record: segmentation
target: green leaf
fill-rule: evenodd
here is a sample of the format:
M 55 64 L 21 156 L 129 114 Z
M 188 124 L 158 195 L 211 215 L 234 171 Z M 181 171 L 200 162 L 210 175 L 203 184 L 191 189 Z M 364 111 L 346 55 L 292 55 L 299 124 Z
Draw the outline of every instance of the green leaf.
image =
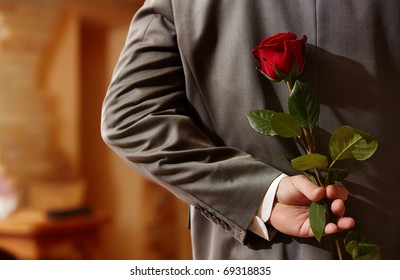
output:
M 379 246 L 375 244 L 369 243 L 365 235 L 354 231 L 350 231 L 344 240 L 344 244 L 347 252 L 351 255 L 353 260 L 377 260 L 381 259 L 381 255 Z
M 338 160 L 348 159 L 365 160 L 372 156 L 376 150 L 378 145 L 377 141 L 373 137 L 367 133 L 353 128 L 349 126 L 342 126 L 335 131 L 331 137 L 329 143 L 329 149 L 330 155 L 333 161 L 334 162 Z
M 270 110 L 253 110 L 246 113 L 246 116 L 248 120 L 251 127 L 258 132 L 264 135 L 271 136 L 277 135 L 277 133 L 272 129 L 271 124 L 271 117 L 274 112 Z
M 316 168 L 322 169 L 326 169 L 328 165 L 328 160 L 326 156 L 320 154 L 314 153 L 312 154 L 306 154 L 296 158 L 291 161 L 291 164 L 293 168 L 297 170 L 304 171 Z
M 359 242 L 355 241 L 352 241 L 348 242 L 345 246 L 346 251 L 352 258 L 353 260 L 353 256 L 358 252 L 355 252 L 358 250 Z M 353 255 L 353 251 L 355 254 Z
M 322 236 L 323 236 L 326 223 L 326 213 L 327 207 L 326 203 L 320 202 L 312 202 L 309 211 L 309 219 L 311 228 L 314 235 L 316 239 L 320 242 L 321 242 Z
M 310 86 L 297 80 L 290 95 L 288 99 L 289 111 L 291 115 L 297 118 L 300 122 L 302 127 L 312 131 L 318 121 L 319 117 L 320 109 L 319 103 L 315 94 Z
M 318 185 L 318 182 L 315 176 L 317 175 L 311 173 L 303 172 L 304 175 L 311 181 L 315 184 Z
M 297 119 L 290 115 L 286 113 L 273 113 L 271 119 L 271 126 L 274 131 L 280 136 L 285 138 L 300 137 L 302 134 L 302 130 L 300 124 L 300 123 Z
M 349 169 L 333 168 L 331 168 L 328 173 L 328 184 L 335 184 L 336 182 L 340 182 L 344 180 L 347 177 L 349 173 Z
M 381 255 L 379 246 L 375 244 L 365 243 L 359 243 L 358 246 L 358 250 L 353 251 L 352 259 L 356 260 L 379 260 L 381 259 Z
M 345 246 L 347 247 L 347 246 L 350 242 L 355 241 L 359 243 L 364 243 L 368 242 L 368 240 L 366 236 L 358 232 L 354 231 L 349 231 L 349 232 L 346 237 L 345 237 L 343 241 Z

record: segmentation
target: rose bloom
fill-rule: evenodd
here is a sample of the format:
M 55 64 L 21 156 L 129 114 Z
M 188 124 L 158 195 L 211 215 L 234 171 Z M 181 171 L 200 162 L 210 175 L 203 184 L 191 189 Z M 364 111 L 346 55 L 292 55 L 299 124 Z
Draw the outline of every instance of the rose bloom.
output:
M 259 64 L 259 71 L 263 73 L 270 80 L 275 81 L 288 80 L 295 77 L 301 73 L 303 69 L 304 63 L 305 44 L 307 40 L 307 38 L 304 34 L 302 38 L 298 39 L 294 33 L 289 32 L 285 33 L 279 33 L 265 39 L 256 47 L 251 51 Z

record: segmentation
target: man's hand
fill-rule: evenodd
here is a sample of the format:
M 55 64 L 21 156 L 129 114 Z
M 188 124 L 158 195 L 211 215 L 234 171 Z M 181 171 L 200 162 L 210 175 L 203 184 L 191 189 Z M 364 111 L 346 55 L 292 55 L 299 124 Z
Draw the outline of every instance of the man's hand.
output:
M 350 217 L 343 217 L 345 210 L 344 202 L 348 196 L 348 191 L 343 185 L 330 185 L 326 188 L 317 186 L 303 175 L 282 178 L 276 194 L 276 200 L 270 218 L 269 223 L 279 231 L 285 234 L 297 237 L 310 237 L 314 236 L 310 227 L 309 218 L 309 209 L 311 202 L 320 200 L 325 197 L 332 201 L 331 209 L 336 218 L 336 223 L 329 222 L 325 228 L 325 234 L 327 235 L 351 228 L 355 225 L 354 219 Z

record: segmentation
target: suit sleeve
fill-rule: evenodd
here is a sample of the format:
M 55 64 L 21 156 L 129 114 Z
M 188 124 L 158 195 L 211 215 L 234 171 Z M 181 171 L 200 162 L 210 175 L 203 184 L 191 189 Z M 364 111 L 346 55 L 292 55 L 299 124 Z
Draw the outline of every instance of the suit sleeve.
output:
M 168 1 L 147 1 L 133 19 L 125 46 L 115 69 L 102 109 L 102 136 L 105 142 L 120 156 L 141 173 L 159 184 L 187 203 L 196 207 L 197 210 L 228 231 L 239 241 L 244 242 L 246 230 L 251 222 L 270 184 L 281 172 L 255 159 L 243 151 L 228 146 L 218 146 L 211 141 L 207 134 L 194 119 L 186 95 L 184 72 L 177 42 L 173 16 Z

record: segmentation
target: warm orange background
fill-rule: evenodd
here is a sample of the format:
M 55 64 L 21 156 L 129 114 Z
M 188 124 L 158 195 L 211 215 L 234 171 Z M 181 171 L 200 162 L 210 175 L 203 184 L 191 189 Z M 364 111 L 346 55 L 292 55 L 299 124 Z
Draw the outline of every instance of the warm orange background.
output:
M 0 145 L 0 151 L 3 151 L 3 163 L 8 164 L 6 134 L 19 138 L 11 141 L 26 141 L 30 136 L 22 127 L 18 134 L 1 127 L 1 120 L 6 121 L 8 112 L 12 112 L 14 118 L 26 113 L 22 104 L 31 98 L 45 100 L 46 121 L 52 122 L 51 135 L 45 133 L 41 143 L 47 145 L 44 150 L 52 150 L 51 163 L 57 162 L 52 175 L 45 178 L 29 178 L 37 187 L 41 182 L 62 180 L 83 181 L 86 187 L 85 203 L 96 209 L 106 209 L 111 215 L 111 221 L 101 229 L 101 242 L 106 259 L 191 259 L 189 233 L 186 225 L 187 207 L 161 188 L 145 180 L 112 152 L 103 142 L 100 135 L 100 116 L 102 102 L 114 67 L 124 43 L 132 16 L 144 1 L 134 0 L 1 0 L 0 5 L 0 14 L 7 29 L 6 35 L 0 49 L 0 103 Z M 7 104 L 7 98 L 1 98 L 14 91 L 13 98 L 20 98 L 20 102 L 12 101 L 11 105 Z M 28 141 L 28 149 L 21 152 L 30 154 L 29 148 L 37 151 L 36 144 Z M 11 170 L 12 176 L 19 177 L 18 169 Z M 31 116 L 36 122 L 40 122 L 40 117 Z M 10 106 L 16 106 L 11 111 Z

